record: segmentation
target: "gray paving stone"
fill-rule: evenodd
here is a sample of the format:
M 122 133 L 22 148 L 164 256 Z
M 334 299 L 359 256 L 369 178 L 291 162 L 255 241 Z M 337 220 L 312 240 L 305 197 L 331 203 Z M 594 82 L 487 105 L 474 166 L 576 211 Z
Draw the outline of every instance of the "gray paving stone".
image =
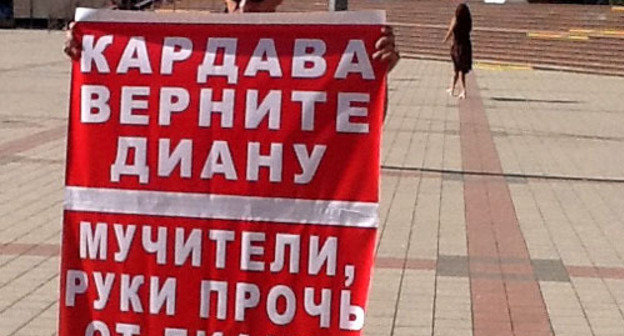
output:
M 533 268 L 535 273 L 535 276 L 538 281 L 550 281 L 569 282 L 570 278 L 565 266 L 561 260 L 536 259 L 532 259 Z

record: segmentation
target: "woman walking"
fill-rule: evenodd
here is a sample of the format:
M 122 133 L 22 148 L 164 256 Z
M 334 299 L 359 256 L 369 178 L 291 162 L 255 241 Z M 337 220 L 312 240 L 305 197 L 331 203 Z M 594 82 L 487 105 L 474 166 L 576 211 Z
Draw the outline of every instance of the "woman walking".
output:
M 457 6 L 455 13 L 443 42 L 447 42 L 453 35 L 453 43 L 451 49 L 451 56 L 454 66 L 454 75 L 450 87 L 446 90 L 450 95 L 455 96 L 454 92 L 457 81 L 461 78 L 461 90 L 458 97 L 463 100 L 466 96 L 466 91 L 465 76 L 472 68 L 472 46 L 470 37 L 470 33 L 472 29 L 472 20 L 469 8 L 466 4 L 462 3 Z

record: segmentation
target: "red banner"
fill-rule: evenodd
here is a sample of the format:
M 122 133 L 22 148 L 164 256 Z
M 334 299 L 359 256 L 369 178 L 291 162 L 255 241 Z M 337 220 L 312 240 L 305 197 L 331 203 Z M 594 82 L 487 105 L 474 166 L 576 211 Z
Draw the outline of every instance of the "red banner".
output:
M 380 138 L 385 95 L 385 65 L 371 59 L 384 17 L 383 12 L 217 15 L 136 13 L 79 9 L 74 31 L 82 46 L 82 58 L 73 63 L 62 259 L 59 336 L 135 336 L 243 336 L 360 335 L 363 325 L 378 219 Z

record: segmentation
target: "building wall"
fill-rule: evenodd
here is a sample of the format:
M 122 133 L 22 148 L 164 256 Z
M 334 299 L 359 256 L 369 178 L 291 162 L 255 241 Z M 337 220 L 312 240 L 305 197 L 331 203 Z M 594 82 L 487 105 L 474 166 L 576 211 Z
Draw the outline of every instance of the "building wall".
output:
M 16 19 L 72 19 L 75 7 L 92 7 L 97 8 L 106 6 L 111 2 L 108 0 L 14 0 L 14 15 Z

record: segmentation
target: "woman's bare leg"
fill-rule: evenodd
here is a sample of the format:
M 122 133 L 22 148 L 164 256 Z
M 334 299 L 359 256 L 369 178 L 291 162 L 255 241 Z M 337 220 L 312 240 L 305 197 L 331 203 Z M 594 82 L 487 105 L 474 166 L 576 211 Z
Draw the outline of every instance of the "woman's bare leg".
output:
M 455 70 L 450 87 L 447 90 L 447 91 L 450 95 L 455 96 L 454 91 L 455 91 L 455 87 L 459 77 L 459 72 Z
M 466 97 L 466 88 L 465 75 L 467 75 L 463 72 L 461 72 L 461 91 L 459 95 L 460 98 L 463 99 Z

